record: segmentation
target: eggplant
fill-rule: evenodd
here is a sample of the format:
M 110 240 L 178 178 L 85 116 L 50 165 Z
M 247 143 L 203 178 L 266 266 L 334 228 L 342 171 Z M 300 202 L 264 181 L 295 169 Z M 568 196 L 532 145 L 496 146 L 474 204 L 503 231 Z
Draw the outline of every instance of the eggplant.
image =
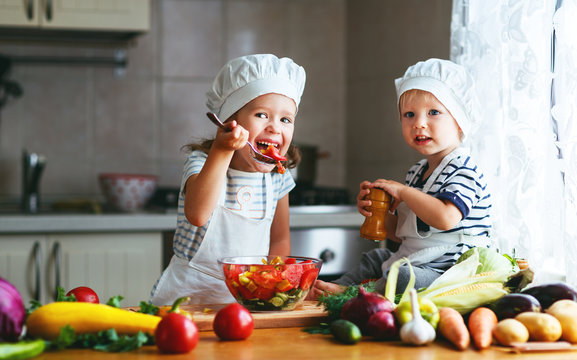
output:
M 568 299 L 573 301 L 577 301 L 577 292 L 574 288 L 567 284 L 562 282 L 558 282 L 556 283 L 548 283 L 535 286 L 524 289 L 521 293 L 531 295 L 535 297 L 539 302 L 543 310 L 545 310 L 555 302 L 562 299 Z
M 524 312 L 541 312 L 542 308 L 538 299 L 531 295 L 518 293 L 511 294 L 507 294 L 496 301 L 493 305 L 493 309 L 499 320 L 502 320 L 508 318 L 514 318 L 518 314 Z

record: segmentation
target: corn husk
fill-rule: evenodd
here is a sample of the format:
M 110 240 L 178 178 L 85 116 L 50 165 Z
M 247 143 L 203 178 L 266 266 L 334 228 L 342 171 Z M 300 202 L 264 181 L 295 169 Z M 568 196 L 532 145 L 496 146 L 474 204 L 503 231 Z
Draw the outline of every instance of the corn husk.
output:
M 439 307 L 449 307 L 453 308 L 462 314 L 468 313 L 477 307 L 485 305 L 498 299 L 507 294 L 508 290 L 504 286 L 504 281 L 512 275 L 514 270 L 509 263 L 498 261 L 488 261 L 483 265 L 479 260 L 479 250 L 475 248 L 468 251 L 466 258 L 460 261 L 450 268 L 442 275 L 438 278 L 428 287 L 419 293 L 420 297 L 428 298 Z

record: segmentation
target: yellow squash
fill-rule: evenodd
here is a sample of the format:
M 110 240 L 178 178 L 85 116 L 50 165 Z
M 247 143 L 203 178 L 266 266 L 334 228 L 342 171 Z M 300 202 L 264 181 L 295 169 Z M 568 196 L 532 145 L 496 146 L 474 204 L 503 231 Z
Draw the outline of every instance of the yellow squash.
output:
M 96 304 L 80 302 L 54 302 L 49 304 L 41 306 L 30 314 L 26 322 L 28 333 L 33 336 L 49 340 L 57 338 L 62 327 L 69 325 L 74 329 L 76 333 L 95 333 L 99 331 L 114 328 L 118 334 L 133 335 L 140 331 L 153 335 L 157 325 L 160 321 L 161 317 L 136 312 L 118 308 L 102 304 Z

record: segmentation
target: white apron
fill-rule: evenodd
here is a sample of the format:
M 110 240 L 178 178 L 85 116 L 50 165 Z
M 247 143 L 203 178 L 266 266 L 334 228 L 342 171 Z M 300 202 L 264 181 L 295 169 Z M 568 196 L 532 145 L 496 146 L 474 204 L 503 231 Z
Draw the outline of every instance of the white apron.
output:
M 217 259 L 233 256 L 268 255 L 270 243 L 270 232 L 273 216 L 273 192 L 271 174 L 265 173 L 266 195 L 265 213 L 263 219 L 251 219 L 243 216 L 236 211 L 224 207 L 226 183 L 214 211 L 202 242 L 197 252 L 191 261 L 173 255 L 169 265 L 160 278 L 151 299 L 153 305 L 170 305 L 178 298 L 184 296 L 191 296 L 190 304 L 212 304 L 231 303 L 235 301 L 225 284 L 222 269 L 218 266 Z
M 398 219 L 396 231 L 396 236 L 402 240 L 398 250 L 388 259 L 382 265 L 383 273 L 386 273 L 394 262 L 399 259 L 405 257 L 409 260 L 412 265 L 422 265 L 430 262 L 440 257 L 447 252 L 454 248 L 456 244 L 463 243 L 478 247 L 485 247 L 491 244 L 490 239 L 486 236 L 475 236 L 453 233 L 435 233 L 430 231 L 424 234 L 419 232 L 417 226 L 417 215 L 403 202 L 397 207 Z M 461 149 L 457 149 L 450 154 L 446 156 L 429 177 L 424 186 L 422 191 L 426 193 L 434 183 L 440 173 L 453 158 L 462 154 Z M 414 177 L 418 175 L 416 171 L 414 176 L 410 181 L 412 184 Z

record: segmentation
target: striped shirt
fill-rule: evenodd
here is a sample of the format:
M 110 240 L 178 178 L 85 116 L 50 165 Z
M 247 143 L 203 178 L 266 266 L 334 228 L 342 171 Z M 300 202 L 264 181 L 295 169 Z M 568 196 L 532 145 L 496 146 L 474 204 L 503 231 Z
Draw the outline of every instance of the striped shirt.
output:
M 443 231 L 429 226 L 417 218 L 417 228 L 420 235 L 425 236 L 432 233 L 440 233 L 472 236 L 490 238 L 492 230 L 492 222 L 491 215 L 492 199 L 482 172 L 468 154 L 463 153 L 456 156 L 443 168 L 426 193 L 442 200 L 448 200 L 458 208 L 462 214 L 462 219 L 456 226 L 451 229 Z M 476 245 L 458 242 L 452 250 L 428 265 L 438 269 L 446 269 L 454 264 L 461 254 Z M 405 185 L 423 190 L 424 184 L 429 180 L 422 178 L 428 167 L 427 159 L 423 159 L 410 168 L 405 181 Z
M 265 215 L 266 197 L 266 191 L 265 174 L 260 172 L 245 172 L 229 168 L 227 172 L 225 203 L 225 208 L 235 211 L 247 218 L 256 219 L 263 219 Z M 200 172 L 207 158 L 207 154 L 201 151 L 194 151 L 186 158 L 181 186 L 181 190 L 179 194 L 177 214 L 177 225 L 173 243 L 173 250 L 176 256 L 184 259 L 191 260 L 197 251 L 204 237 L 211 219 L 205 225 L 198 227 L 191 224 L 186 218 L 184 211 L 184 185 L 189 177 Z M 272 213 L 276 212 L 276 203 L 294 188 L 295 183 L 288 170 L 284 175 L 272 171 L 271 176 L 274 191 Z

